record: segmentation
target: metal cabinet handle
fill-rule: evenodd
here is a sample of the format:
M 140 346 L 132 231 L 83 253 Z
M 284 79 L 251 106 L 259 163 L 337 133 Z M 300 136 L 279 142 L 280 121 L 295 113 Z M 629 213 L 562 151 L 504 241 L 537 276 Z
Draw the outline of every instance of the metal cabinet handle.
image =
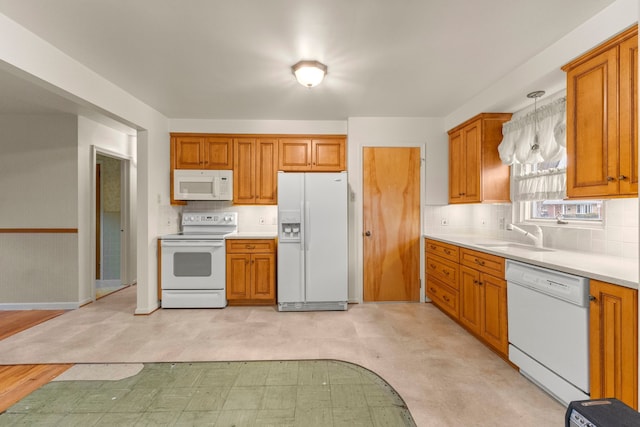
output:
M 436 269 L 436 265 L 432 264 L 429 264 L 430 268 L 432 269 Z
M 623 175 L 621 175 L 617 178 L 620 180 L 624 180 L 627 179 L 627 176 Z
M 479 282 L 479 281 L 474 279 L 473 283 L 476 284 L 480 283 Z
M 477 283 L 481 286 L 483 285 L 483 282 L 482 283 L 481 281 Z
M 617 180 L 615 178 L 611 176 L 607 176 L 606 178 L 609 182 Z
M 434 250 L 436 249 L 436 246 L 432 245 L 430 245 L 430 248 Z
M 435 295 L 437 293 L 436 289 L 432 287 L 430 288 L 431 292 L 433 292 Z
M 443 299 L 447 302 L 450 302 L 450 300 L 446 295 L 444 297 L 443 295 Z
M 446 270 L 442 270 L 442 271 L 445 275 L 449 276 L 450 272 Z
M 246 248 L 249 249 L 255 249 L 255 245 L 248 245 L 247 243 Z
M 446 249 L 444 249 L 444 252 L 448 255 L 452 254 L 451 253 L 450 250 Z
M 477 259 L 477 258 L 474 259 L 475 263 L 476 263 L 482 266 L 486 265 L 485 264 L 485 262 Z
M 597 301 L 597 298 L 595 296 L 591 295 L 589 295 L 589 299 L 592 303 L 593 302 Z
M 365 236 L 369 237 L 370 235 L 371 237 L 371 232 L 370 231 L 366 231 L 365 234 Z

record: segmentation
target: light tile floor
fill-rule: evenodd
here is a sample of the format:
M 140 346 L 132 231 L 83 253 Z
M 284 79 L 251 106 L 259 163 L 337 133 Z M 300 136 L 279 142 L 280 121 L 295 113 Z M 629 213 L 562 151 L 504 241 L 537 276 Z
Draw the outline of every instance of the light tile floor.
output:
M 76 380 L 51 382 L 14 405 L 0 416 L 0 425 L 60 425 L 107 426 L 120 425 L 143 426 L 151 425 L 182 426 L 298 426 L 302 427 L 377 426 L 411 427 L 415 424 L 404 402 L 388 384 L 372 372 L 350 363 L 335 361 L 261 361 L 255 362 L 147 363 L 140 372 L 130 377 L 114 381 Z
M 272 307 L 233 307 L 222 309 L 160 310 L 148 316 L 134 316 L 136 286 L 118 292 L 80 309 L 66 313 L 40 325 L 0 341 L 0 364 L 41 363 L 85 363 L 213 361 L 331 359 L 353 362 L 375 372 L 383 378 L 402 396 L 418 426 L 563 426 L 565 408 L 535 386 L 431 304 L 352 304 L 346 312 L 279 313 Z

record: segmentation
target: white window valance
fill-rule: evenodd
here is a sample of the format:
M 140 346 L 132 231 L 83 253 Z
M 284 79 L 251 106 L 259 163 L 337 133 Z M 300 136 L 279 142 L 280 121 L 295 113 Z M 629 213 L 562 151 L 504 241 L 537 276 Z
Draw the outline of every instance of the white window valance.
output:
M 502 163 L 510 165 L 517 163 L 526 164 L 534 164 L 542 162 L 556 162 L 566 154 L 566 98 L 562 97 L 526 113 L 515 113 L 510 121 L 503 124 L 503 139 L 498 149 Z M 534 145 L 537 140 L 538 148 Z
M 514 176 L 514 194 L 511 195 L 514 202 L 540 200 L 557 200 L 566 198 L 566 168 L 550 168 L 544 170 L 529 172 Z

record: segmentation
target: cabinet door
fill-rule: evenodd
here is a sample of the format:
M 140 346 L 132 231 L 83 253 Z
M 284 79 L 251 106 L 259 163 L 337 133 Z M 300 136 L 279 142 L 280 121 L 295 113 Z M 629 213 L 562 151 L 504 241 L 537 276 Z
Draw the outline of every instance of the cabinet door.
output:
M 463 198 L 465 202 L 481 202 L 480 185 L 481 163 L 482 125 L 481 120 L 478 120 L 467 126 L 462 130 L 463 138 L 464 164 L 464 168 L 462 172 L 463 192 Z
M 638 112 L 637 105 L 638 83 L 638 39 L 636 35 L 620 44 L 619 53 L 620 92 L 619 97 L 620 106 L 619 111 L 619 163 L 620 169 L 617 176 L 619 183 L 619 191 L 621 195 L 638 195 L 638 189 Z
M 481 295 L 482 316 L 480 332 L 483 339 L 504 355 L 508 354 L 507 312 L 507 289 L 505 280 L 485 274 L 481 274 Z
M 479 334 L 480 330 L 481 312 L 480 302 L 481 298 L 480 272 L 461 265 L 460 272 L 459 311 L 459 319 L 461 323 L 475 333 Z
M 234 163 L 233 198 L 234 204 L 253 204 L 255 201 L 255 139 L 251 138 L 239 138 L 234 141 Z
M 233 168 L 233 142 L 232 138 L 224 137 L 205 137 L 203 144 L 204 169 L 210 169 L 214 170 L 221 169 L 226 169 L 228 170 Z
M 278 141 L 275 139 L 258 139 L 256 142 L 256 166 L 254 175 L 255 177 L 255 204 L 277 204 L 277 181 L 278 159 Z
M 252 281 L 251 296 L 252 299 L 267 299 L 271 300 L 275 299 L 275 254 L 254 254 L 251 258 Z
M 314 139 L 312 142 L 312 171 L 341 171 L 345 170 L 346 163 L 345 154 L 345 139 Z
M 598 281 L 592 279 L 590 283 L 590 293 L 593 298 L 590 307 L 590 376 L 591 398 L 615 397 L 635 409 L 637 408 L 638 350 L 638 340 L 637 291 L 635 290 Z
M 278 170 L 285 171 L 311 171 L 311 140 L 307 139 L 292 139 L 283 139 L 279 140 L 279 163 Z
M 449 139 L 449 203 L 460 203 L 464 201 L 464 184 L 463 177 L 465 172 L 464 159 L 464 146 L 461 130 L 451 135 Z
M 182 137 L 177 137 L 175 143 L 175 169 L 202 169 L 204 166 L 203 150 L 202 149 L 203 137 L 195 137 L 186 136 Z
M 251 255 L 247 254 L 228 254 L 226 257 L 226 294 L 228 300 L 241 299 L 246 299 L 250 298 L 251 292 L 250 288 L 251 272 L 251 266 L 250 259 Z
M 618 193 L 617 166 L 617 118 L 618 92 L 617 47 L 613 47 L 575 67 L 567 72 L 567 195 L 571 198 L 602 196 Z

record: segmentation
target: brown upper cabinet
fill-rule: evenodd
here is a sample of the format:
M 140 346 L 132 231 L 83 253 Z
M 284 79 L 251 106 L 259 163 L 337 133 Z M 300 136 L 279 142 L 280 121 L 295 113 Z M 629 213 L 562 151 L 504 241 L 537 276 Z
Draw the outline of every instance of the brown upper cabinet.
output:
M 310 171 L 327 172 L 342 171 L 346 169 L 346 141 L 344 137 L 338 138 L 319 138 L 315 139 L 301 138 L 281 138 L 279 141 L 279 155 L 278 170 L 290 172 L 299 172 Z
M 638 195 L 637 91 L 638 55 L 637 27 L 636 25 L 571 62 L 562 68 L 567 74 L 567 197 L 572 198 L 615 197 L 629 197 Z
M 173 200 L 173 181 L 174 169 L 233 169 L 233 203 L 238 204 L 273 205 L 277 204 L 277 171 L 300 171 L 329 172 L 346 170 L 346 137 L 342 135 L 317 136 L 312 135 L 229 134 L 172 133 L 170 143 L 170 185 L 171 205 L 186 205 L 185 201 Z
M 222 137 L 192 134 L 186 134 L 175 137 L 175 169 L 233 169 L 233 139 L 229 137 Z
M 481 113 L 449 131 L 449 203 L 510 202 L 510 177 L 509 166 L 502 165 L 497 148 L 502 140 L 502 124 L 511 119 L 511 113 Z
M 234 178 L 233 182 L 234 188 L 234 194 L 233 198 L 234 204 L 257 204 L 261 205 L 272 204 L 277 204 L 277 184 L 278 144 L 277 138 L 234 138 Z

